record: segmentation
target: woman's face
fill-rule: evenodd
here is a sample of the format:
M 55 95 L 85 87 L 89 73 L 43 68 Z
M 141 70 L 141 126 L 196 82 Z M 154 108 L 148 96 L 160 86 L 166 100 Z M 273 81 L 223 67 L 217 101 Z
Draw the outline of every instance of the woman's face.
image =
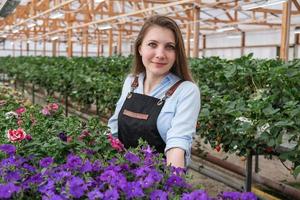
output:
M 146 75 L 155 78 L 160 78 L 168 74 L 173 65 L 175 61 L 176 56 L 175 45 L 175 36 L 171 30 L 163 27 L 157 26 L 151 26 L 144 37 L 143 41 L 139 47 L 139 52 L 142 58 L 142 61 L 146 69 Z

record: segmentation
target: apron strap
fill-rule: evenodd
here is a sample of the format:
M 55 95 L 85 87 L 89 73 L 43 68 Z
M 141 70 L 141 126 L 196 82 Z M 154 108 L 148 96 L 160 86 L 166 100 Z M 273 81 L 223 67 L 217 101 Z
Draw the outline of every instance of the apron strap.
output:
M 171 96 L 172 96 L 172 95 L 178 87 L 184 80 L 180 80 L 178 81 L 166 92 L 164 97 L 158 101 L 157 105 L 161 105 L 165 100 Z
M 134 91 L 138 86 L 138 76 L 135 76 L 134 80 L 131 85 L 131 89 L 129 93 L 127 94 L 127 98 L 131 98 L 132 96 L 132 94 Z
M 133 92 L 138 86 L 138 76 L 135 76 L 134 80 L 131 85 L 131 92 Z

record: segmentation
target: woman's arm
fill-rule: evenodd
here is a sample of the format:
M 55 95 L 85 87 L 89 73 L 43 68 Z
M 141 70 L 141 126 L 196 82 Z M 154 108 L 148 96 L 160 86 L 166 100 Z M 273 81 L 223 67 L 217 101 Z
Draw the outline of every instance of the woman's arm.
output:
M 200 109 L 200 93 L 199 89 L 196 84 L 187 81 L 182 83 L 180 87 L 178 92 L 177 102 L 174 115 L 171 121 L 171 126 L 167 133 L 166 138 L 166 147 L 165 151 L 167 159 L 167 163 L 173 166 L 184 166 L 188 165 L 190 157 L 192 143 L 193 137 L 196 132 L 196 125 Z
M 120 97 L 117 103 L 116 104 L 115 112 L 114 113 L 111 117 L 108 122 L 108 126 L 110 129 L 113 136 L 116 137 L 118 136 L 118 116 L 121 109 L 128 93 L 130 91 L 131 81 L 131 77 L 132 76 L 128 75 L 124 82 L 122 89 L 122 92 Z
M 167 163 L 167 165 L 171 165 L 175 167 L 179 167 L 184 168 L 185 166 L 185 151 L 183 149 L 179 148 L 173 148 L 169 149 L 166 153 Z

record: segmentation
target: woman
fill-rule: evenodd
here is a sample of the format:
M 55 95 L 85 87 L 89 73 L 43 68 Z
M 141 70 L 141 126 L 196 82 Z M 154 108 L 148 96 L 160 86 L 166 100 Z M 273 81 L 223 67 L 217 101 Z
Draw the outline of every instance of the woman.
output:
M 126 79 L 123 87 L 121 96 L 117 103 L 115 113 L 109 120 L 108 124 L 113 135 L 119 138 L 126 148 L 137 146 L 139 137 L 144 139 L 159 152 L 166 154 L 167 164 L 177 167 L 185 167 L 189 160 L 193 136 L 196 131 L 196 124 L 200 108 L 200 92 L 197 86 L 193 82 L 188 66 L 181 32 L 175 21 L 168 17 L 158 15 L 153 16 L 146 20 L 135 42 L 134 62 L 132 72 Z

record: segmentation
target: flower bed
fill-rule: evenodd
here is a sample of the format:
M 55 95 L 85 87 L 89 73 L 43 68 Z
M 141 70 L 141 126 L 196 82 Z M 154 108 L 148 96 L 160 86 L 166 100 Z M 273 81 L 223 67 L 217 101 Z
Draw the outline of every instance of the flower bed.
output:
M 180 199 L 184 200 L 197 199 L 212 199 L 203 189 L 196 188 L 189 184 L 187 176 L 184 169 L 167 166 L 161 154 L 157 154 L 148 145 L 141 141 L 139 148 L 125 150 L 122 145 L 117 139 L 106 133 L 106 128 L 96 118 L 84 123 L 76 117 L 63 117 L 60 105 L 52 102 L 43 107 L 31 105 L 17 93 L 9 89 L 0 87 L 0 113 L 1 117 L 0 126 L 2 133 L 0 139 L 1 143 L 0 148 L 0 199 L 89 199 Z M 213 199 L 258 199 L 253 193 L 223 192 Z

